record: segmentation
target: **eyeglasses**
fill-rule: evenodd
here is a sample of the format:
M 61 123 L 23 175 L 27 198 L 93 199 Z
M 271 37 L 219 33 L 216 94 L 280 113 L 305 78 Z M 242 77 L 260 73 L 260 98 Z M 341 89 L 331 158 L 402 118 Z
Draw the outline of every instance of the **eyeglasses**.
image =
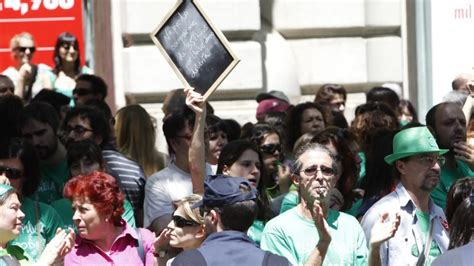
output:
M 260 146 L 260 148 L 263 153 L 270 154 L 274 154 L 275 152 L 276 151 L 281 152 L 282 146 L 281 148 L 281 144 L 280 144 L 270 143 L 272 144 L 267 144 Z
M 91 94 L 93 94 L 93 91 L 89 89 L 85 88 L 76 88 L 72 91 L 73 95 L 84 96 Z
M 6 167 L 4 166 L 0 166 L 0 173 L 4 175 L 9 179 L 20 179 L 23 175 L 23 171 L 15 168 Z
M 419 156 L 417 160 L 420 164 L 426 167 L 433 167 L 437 162 L 441 168 L 445 163 L 445 158 L 442 156 Z
M 328 177 L 326 178 L 332 177 L 335 175 L 335 171 L 333 168 L 322 165 L 318 167 L 317 165 L 313 165 L 299 172 L 304 172 L 305 175 L 309 177 L 313 177 L 316 176 L 317 172 L 320 171 L 323 176 L 324 177 Z
M 24 47 L 18 46 L 20 47 L 16 47 L 15 50 L 19 50 L 18 51 L 23 53 L 27 51 L 25 50 L 28 50 L 29 48 L 30 52 L 30 53 L 34 53 L 36 51 L 36 47 Z
M 68 125 L 64 127 L 63 130 L 66 135 L 70 134 L 71 130 L 72 131 L 77 135 L 82 135 L 86 132 L 88 131 L 93 132 L 93 130 L 91 129 L 89 129 L 79 125 L 72 127 Z
M 174 215 L 173 215 L 172 219 L 176 227 L 182 228 L 186 226 L 191 226 L 200 225 L 196 222 L 191 220 L 188 220 L 180 216 Z

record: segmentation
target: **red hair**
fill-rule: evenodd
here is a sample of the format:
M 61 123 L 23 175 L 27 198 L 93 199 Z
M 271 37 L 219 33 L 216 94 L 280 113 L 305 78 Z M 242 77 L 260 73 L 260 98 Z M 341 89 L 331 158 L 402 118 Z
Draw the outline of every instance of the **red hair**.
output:
M 73 178 L 67 182 L 64 188 L 64 197 L 71 200 L 76 199 L 83 200 L 88 199 L 100 214 L 107 216 L 114 225 L 119 226 L 121 225 L 121 216 L 124 212 L 123 204 L 125 196 L 120 190 L 114 177 L 102 172 L 95 171 L 86 175 L 80 175 Z

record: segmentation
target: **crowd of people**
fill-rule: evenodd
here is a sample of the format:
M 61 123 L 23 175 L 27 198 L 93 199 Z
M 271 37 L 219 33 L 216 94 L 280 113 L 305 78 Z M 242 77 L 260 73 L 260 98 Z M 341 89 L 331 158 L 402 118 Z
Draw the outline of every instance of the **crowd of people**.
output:
M 453 92 L 445 97 L 445 101 L 432 107 L 426 114 L 426 125 L 421 124 L 415 108 L 409 100 L 400 98 L 396 91 L 385 86 L 375 87 L 367 92 L 366 103 L 356 107 L 354 120 L 348 122 L 344 115 L 348 92 L 341 84 L 324 84 L 315 94 L 314 101 L 293 105 L 282 91 L 271 91 L 257 95 L 256 123 L 240 124 L 232 119 L 222 119 L 202 96 L 191 88 L 172 90 L 163 102 L 163 128 L 156 128 L 157 120 L 138 104 L 130 104 L 113 113 L 105 101 L 108 91 L 107 83 L 80 62 L 77 37 L 66 32 L 59 36 L 55 47 L 53 67 L 31 63 L 36 49 L 32 34 L 22 33 L 13 37 L 11 43 L 12 57 L 18 64 L 7 69 L 0 76 L 0 118 L 3 125 L 0 135 L 0 265 L 111 265 L 469 265 L 474 249 L 474 147 L 469 134 L 474 88 L 474 77 L 464 73 L 453 80 Z M 164 134 L 168 147 L 167 155 L 156 149 L 157 134 Z

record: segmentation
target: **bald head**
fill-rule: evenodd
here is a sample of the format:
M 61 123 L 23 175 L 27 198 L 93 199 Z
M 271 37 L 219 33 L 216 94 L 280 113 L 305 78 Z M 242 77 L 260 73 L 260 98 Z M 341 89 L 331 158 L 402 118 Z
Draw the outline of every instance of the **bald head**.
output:
M 465 93 L 470 94 L 470 90 L 468 84 L 471 83 L 471 85 L 474 84 L 474 75 L 466 73 L 464 73 L 459 75 L 453 80 L 452 85 L 452 89 L 455 91 L 460 91 Z

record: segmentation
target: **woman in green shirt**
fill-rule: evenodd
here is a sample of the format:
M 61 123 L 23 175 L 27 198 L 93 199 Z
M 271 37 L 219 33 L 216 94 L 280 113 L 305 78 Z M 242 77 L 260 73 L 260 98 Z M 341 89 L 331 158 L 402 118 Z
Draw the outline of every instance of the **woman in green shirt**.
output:
M 0 183 L 5 183 L 14 187 L 18 194 L 21 204 L 21 211 L 26 215 L 22 222 L 22 227 L 20 235 L 11 243 L 20 247 L 25 251 L 25 255 L 32 261 L 37 261 L 40 255 L 47 245 L 54 237 L 58 229 L 64 226 L 57 212 L 49 205 L 39 202 L 34 195 L 38 188 L 40 174 L 39 167 L 39 160 L 32 144 L 25 140 L 17 138 L 14 138 L 0 146 Z
M 0 184 L 0 265 L 24 265 L 31 264 L 27 256 L 25 256 L 22 248 L 13 244 L 10 242 L 20 235 L 22 228 L 22 221 L 24 220 L 25 216 L 21 209 L 21 205 L 18 194 L 13 187 L 5 184 Z M 71 249 L 75 239 L 74 233 L 72 230 L 66 231 L 60 229 L 52 241 L 46 247 L 37 262 L 37 265 L 52 265 L 67 253 Z M 3 168 L 1 174 L 5 176 L 11 175 L 10 170 Z

